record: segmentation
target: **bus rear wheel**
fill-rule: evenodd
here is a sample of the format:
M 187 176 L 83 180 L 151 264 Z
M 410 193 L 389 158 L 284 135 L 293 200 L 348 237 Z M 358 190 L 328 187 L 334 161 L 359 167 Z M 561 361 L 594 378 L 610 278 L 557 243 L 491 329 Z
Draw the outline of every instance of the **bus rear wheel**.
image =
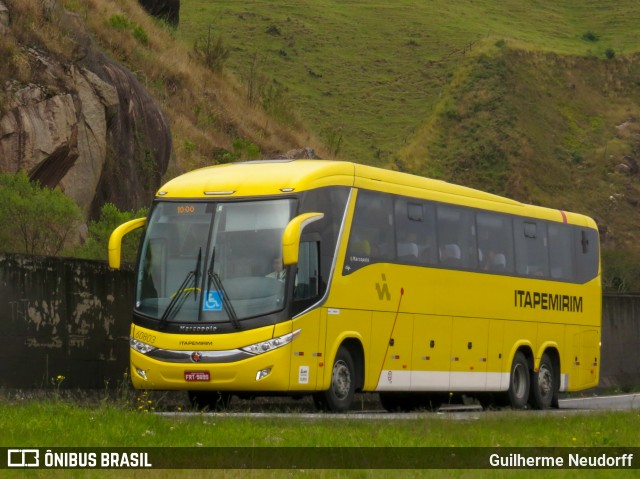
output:
M 355 390 L 355 381 L 356 377 L 354 363 L 351 355 L 348 349 L 344 347 L 340 347 L 334 361 L 330 388 L 326 391 L 314 395 L 314 401 L 317 408 L 334 412 L 345 412 L 349 410 L 353 401 Z
M 532 393 L 530 399 L 531 406 L 536 409 L 547 409 L 552 406 L 557 389 L 556 384 L 557 384 L 555 368 L 551 359 L 547 353 L 542 356 L 538 370 L 531 375 L 531 389 Z
M 531 376 L 529 370 L 529 364 L 524 354 L 519 350 L 515 356 L 511 368 L 509 388 L 507 394 L 508 402 L 513 409 L 523 409 L 528 405 L 531 382 Z

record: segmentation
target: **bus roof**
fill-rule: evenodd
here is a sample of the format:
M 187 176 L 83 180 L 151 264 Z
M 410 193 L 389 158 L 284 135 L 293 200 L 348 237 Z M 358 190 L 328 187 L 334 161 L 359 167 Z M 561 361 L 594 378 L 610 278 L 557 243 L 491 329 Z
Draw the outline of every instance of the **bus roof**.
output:
M 206 167 L 192 171 L 172 179 L 159 189 L 156 197 L 170 199 L 223 198 L 283 195 L 329 186 L 347 186 L 434 200 L 551 220 L 596 227 L 594 221 L 583 215 L 530 205 L 489 193 L 439 180 L 344 161 L 324 160 L 299 160 L 282 159 L 243 162 Z

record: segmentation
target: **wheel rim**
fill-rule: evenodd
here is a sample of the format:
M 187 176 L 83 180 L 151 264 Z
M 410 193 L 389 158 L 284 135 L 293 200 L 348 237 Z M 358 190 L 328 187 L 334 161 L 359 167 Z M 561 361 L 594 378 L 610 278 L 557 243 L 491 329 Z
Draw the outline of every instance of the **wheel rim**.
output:
M 344 361 L 340 360 L 334 363 L 332 383 L 334 392 L 336 397 L 341 400 L 346 398 L 349 394 L 351 387 L 351 374 L 347 365 Z
M 513 371 L 513 390 L 514 394 L 517 398 L 521 398 L 525 397 L 528 378 L 527 379 L 526 368 L 521 364 L 516 364 Z
M 541 366 L 538 373 L 538 388 L 539 392 L 542 397 L 547 397 L 551 393 L 553 384 L 552 372 L 545 366 Z

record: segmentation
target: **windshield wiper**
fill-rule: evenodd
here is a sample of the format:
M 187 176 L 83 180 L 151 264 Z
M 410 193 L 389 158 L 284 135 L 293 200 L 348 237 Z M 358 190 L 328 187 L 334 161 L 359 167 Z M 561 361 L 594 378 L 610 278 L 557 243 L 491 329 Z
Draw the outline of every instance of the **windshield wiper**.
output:
M 215 246 L 212 251 L 209 268 L 207 273 L 209 281 L 208 290 L 212 281 L 219 292 L 222 304 L 230 320 L 236 329 L 241 329 L 239 320 L 232 304 L 228 297 L 227 293 L 221 280 L 217 273 L 213 272 L 215 257 Z
M 196 289 L 201 267 L 202 248 L 200 247 L 195 270 L 188 272 L 185 278 L 168 305 L 160 319 L 160 323 L 164 323 L 174 317 L 176 313 L 180 310 L 186 299 L 191 292 L 194 292 L 194 300 L 197 300 L 197 296 Z M 193 288 L 190 290 L 188 289 L 193 278 Z

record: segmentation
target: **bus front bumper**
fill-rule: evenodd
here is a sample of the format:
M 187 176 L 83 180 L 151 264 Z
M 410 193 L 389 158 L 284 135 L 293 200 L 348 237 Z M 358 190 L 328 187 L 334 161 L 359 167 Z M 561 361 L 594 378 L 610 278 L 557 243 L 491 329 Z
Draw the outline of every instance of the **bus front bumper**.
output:
M 202 356 L 208 353 L 191 352 L 192 362 L 175 362 L 159 360 L 130 348 L 130 367 L 133 386 L 138 389 L 177 390 L 253 391 L 285 391 L 289 389 L 290 345 L 288 345 L 265 353 L 230 362 L 200 362 Z

